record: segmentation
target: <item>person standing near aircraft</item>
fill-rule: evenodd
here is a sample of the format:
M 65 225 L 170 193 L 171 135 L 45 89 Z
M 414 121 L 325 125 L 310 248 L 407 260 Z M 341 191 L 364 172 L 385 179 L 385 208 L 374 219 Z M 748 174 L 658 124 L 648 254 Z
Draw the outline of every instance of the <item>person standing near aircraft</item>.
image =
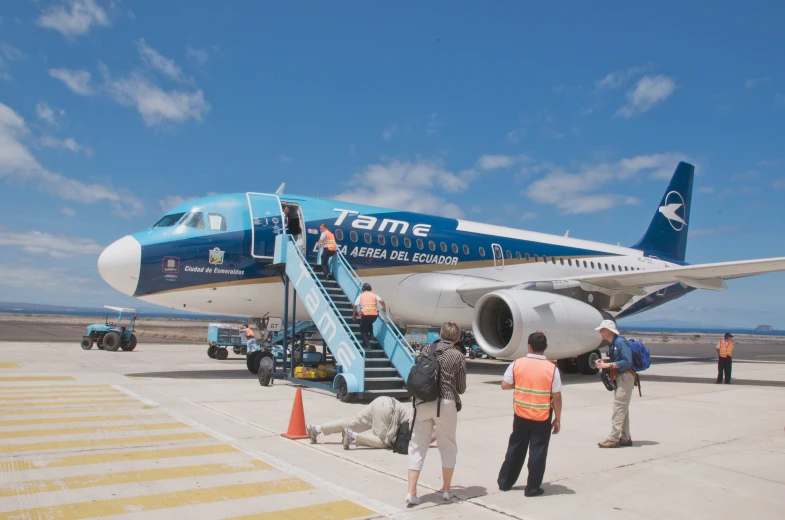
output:
M 632 369 L 632 351 L 626 340 L 619 335 L 616 324 L 613 320 L 603 320 L 595 330 L 599 331 L 603 339 L 609 342 L 608 351 L 608 360 L 597 360 L 596 367 L 600 369 L 611 369 L 611 379 L 616 381 L 617 387 L 614 391 L 614 403 L 612 419 L 612 432 L 605 441 L 598 443 L 599 448 L 617 448 L 621 446 L 632 446 L 630 431 L 629 408 L 636 380 L 636 375 Z
M 562 384 L 558 368 L 543 355 L 547 347 L 547 339 L 543 333 L 535 332 L 528 336 L 528 356 L 516 360 L 508 366 L 501 384 L 502 390 L 514 390 L 513 399 L 514 416 L 513 431 L 510 437 L 506 456 L 498 476 L 498 483 L 500 491 L 508 491 L 514 486 L 519 476 L 529 450 L 529 473 L 524 495 L 530 497 L 542 495 L 545 491 L 539 486 L 542 484 L 551 433 L 556 434 L 560 433 L 560 421 L 562 406 Z
M 369 350 L 373 324 L 377 320 L 379 313 L 379 305 L 386 312 L 386 305 L 382 298 L 372 292 L 372 288 L 370 284 L 364 283 L 362 287 L 362 291 L 358 296 L 353 305 L 352 318 L 354 321 L 358 315 L 358 306 L 359 308 L 359 314 L 361 319 L 360 330 L 362 342 L 365 350 Z
M 300 224 L 300 220 L 296 210 L 293 212 L 289 206 L 284 206 L 283 210 L 284 216 L 284 227 L 287 233 L 293 236 L 297 244 L 301 246 L 302 230 Z
M 718 355 L 718 372 L 716 384 L 722 383 L 724 372 L 724 380 L 725 384 L 730 384 L 731 379 L 732 357 L 733 350 L 734 348 L 733 335 L 729 333 L 725 333 L 724 338 L 719 340 L 717 347 Z
M 322 252 L 321 261 L 323 273 L 327 279 L 331 279 L 331 274 L 328 261 L 336 254 L 337 246 L 334 234 L 328 229 L 326 224 L 322 223 L 320 226 L 321 234 L 319 241 L 317 242 L 317 246 L 322 246 Z

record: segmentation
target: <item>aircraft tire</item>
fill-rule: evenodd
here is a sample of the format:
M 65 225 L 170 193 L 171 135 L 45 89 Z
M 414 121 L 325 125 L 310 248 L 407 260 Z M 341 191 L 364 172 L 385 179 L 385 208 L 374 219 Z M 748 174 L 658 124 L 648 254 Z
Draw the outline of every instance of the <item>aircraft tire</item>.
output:
M 136 335 L 132 334 L 129 339 L 128 343 L 121 346 L 122 350 L 125 351 L 133 351 L 135 348 L 137 344 L 137 340 Z
M 92 338 L 85 336 L 81 342 L 81 348 L 84 350 L 89 350 L 92 348 L 93 344 Z
M 271 367 L 267 364 L 261 364 L 259 367 L 258 376 L 258 380 L 260 385 L 265 387 L 269 385 L 272 379 L 272 372 Z
M 354 401 L 356 397 L 356 393 L 349 393 L 347 384 L 344 378 L 341 378 L 339 382 L 337 396 L 340 401 L 346 403 L 350 403 Z
M 247 357 L 247 365 L 250 372 L 254 374 L 258 374 L 259 369 L 261 361 L 263 356 L 261 351 L 255 351 L 252 355 Z
M 566 358 L 557 360 L 557 366 L 560 372 L 569 374 L 578 372 L 578 368 L 576 358 Z
M 577 359 L 577 363 L 580 373 L 584 375 L 595 375 L 600 371 L 595 365 L 598 360 L 602 358 L 599 350 L 595 350 L 581 355 Z
M 217 347 L 213 345 L 212 345 L 208 347 L 207 352 L 208 357 L 209 357 L 215 360 L 216 356 Z
M 221 360 L 226 360 L 228 357 L 228 353 L 226 349 L 224 348 L 218 348 L 216 352 L 216 359 Z
M 102 342 L 103 346 L 106 351 L 117 351 L 121 344 L 121 339 L 118 333 L 114 332 L 109 332 L 105 334 Z

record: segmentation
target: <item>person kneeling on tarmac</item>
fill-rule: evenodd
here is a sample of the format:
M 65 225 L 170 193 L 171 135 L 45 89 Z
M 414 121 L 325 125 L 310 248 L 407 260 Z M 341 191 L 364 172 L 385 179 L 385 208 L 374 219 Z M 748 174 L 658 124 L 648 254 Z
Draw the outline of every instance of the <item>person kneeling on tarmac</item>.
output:
M 391 449 L 395 443 L 401 424 L 411 421 L 413 413 L 412 408 L 403 404 L 394 398 L 383 396 L 375 399 L 355 416 L 329 422 L 320 426 L 312 424 L 308 424 L 306 429 L 312 444 L 316 444 L 319 434 L 327 435 L 342 432 L 342 441 L 344 449 L 349 450 L 351 445 L 382 449 Z

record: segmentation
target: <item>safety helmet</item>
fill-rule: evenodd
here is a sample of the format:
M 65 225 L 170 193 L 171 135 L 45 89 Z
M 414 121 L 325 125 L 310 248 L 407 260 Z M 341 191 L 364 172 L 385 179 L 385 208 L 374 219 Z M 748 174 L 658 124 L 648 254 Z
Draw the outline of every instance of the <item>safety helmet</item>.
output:
M 364 283 L 362 287 L 362 290 L 365 291 L 371 291 L 372 289 L 371 285 L 368 283 Z

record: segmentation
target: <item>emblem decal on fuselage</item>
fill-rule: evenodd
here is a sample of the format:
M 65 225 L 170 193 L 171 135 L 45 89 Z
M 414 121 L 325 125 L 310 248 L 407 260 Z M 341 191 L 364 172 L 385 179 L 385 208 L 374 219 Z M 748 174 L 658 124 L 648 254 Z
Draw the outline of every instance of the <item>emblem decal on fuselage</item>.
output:
M 209 263 L 213 265 L 219 265 L 223 264 L 225 252 L 216 247 L 209 251 Z

